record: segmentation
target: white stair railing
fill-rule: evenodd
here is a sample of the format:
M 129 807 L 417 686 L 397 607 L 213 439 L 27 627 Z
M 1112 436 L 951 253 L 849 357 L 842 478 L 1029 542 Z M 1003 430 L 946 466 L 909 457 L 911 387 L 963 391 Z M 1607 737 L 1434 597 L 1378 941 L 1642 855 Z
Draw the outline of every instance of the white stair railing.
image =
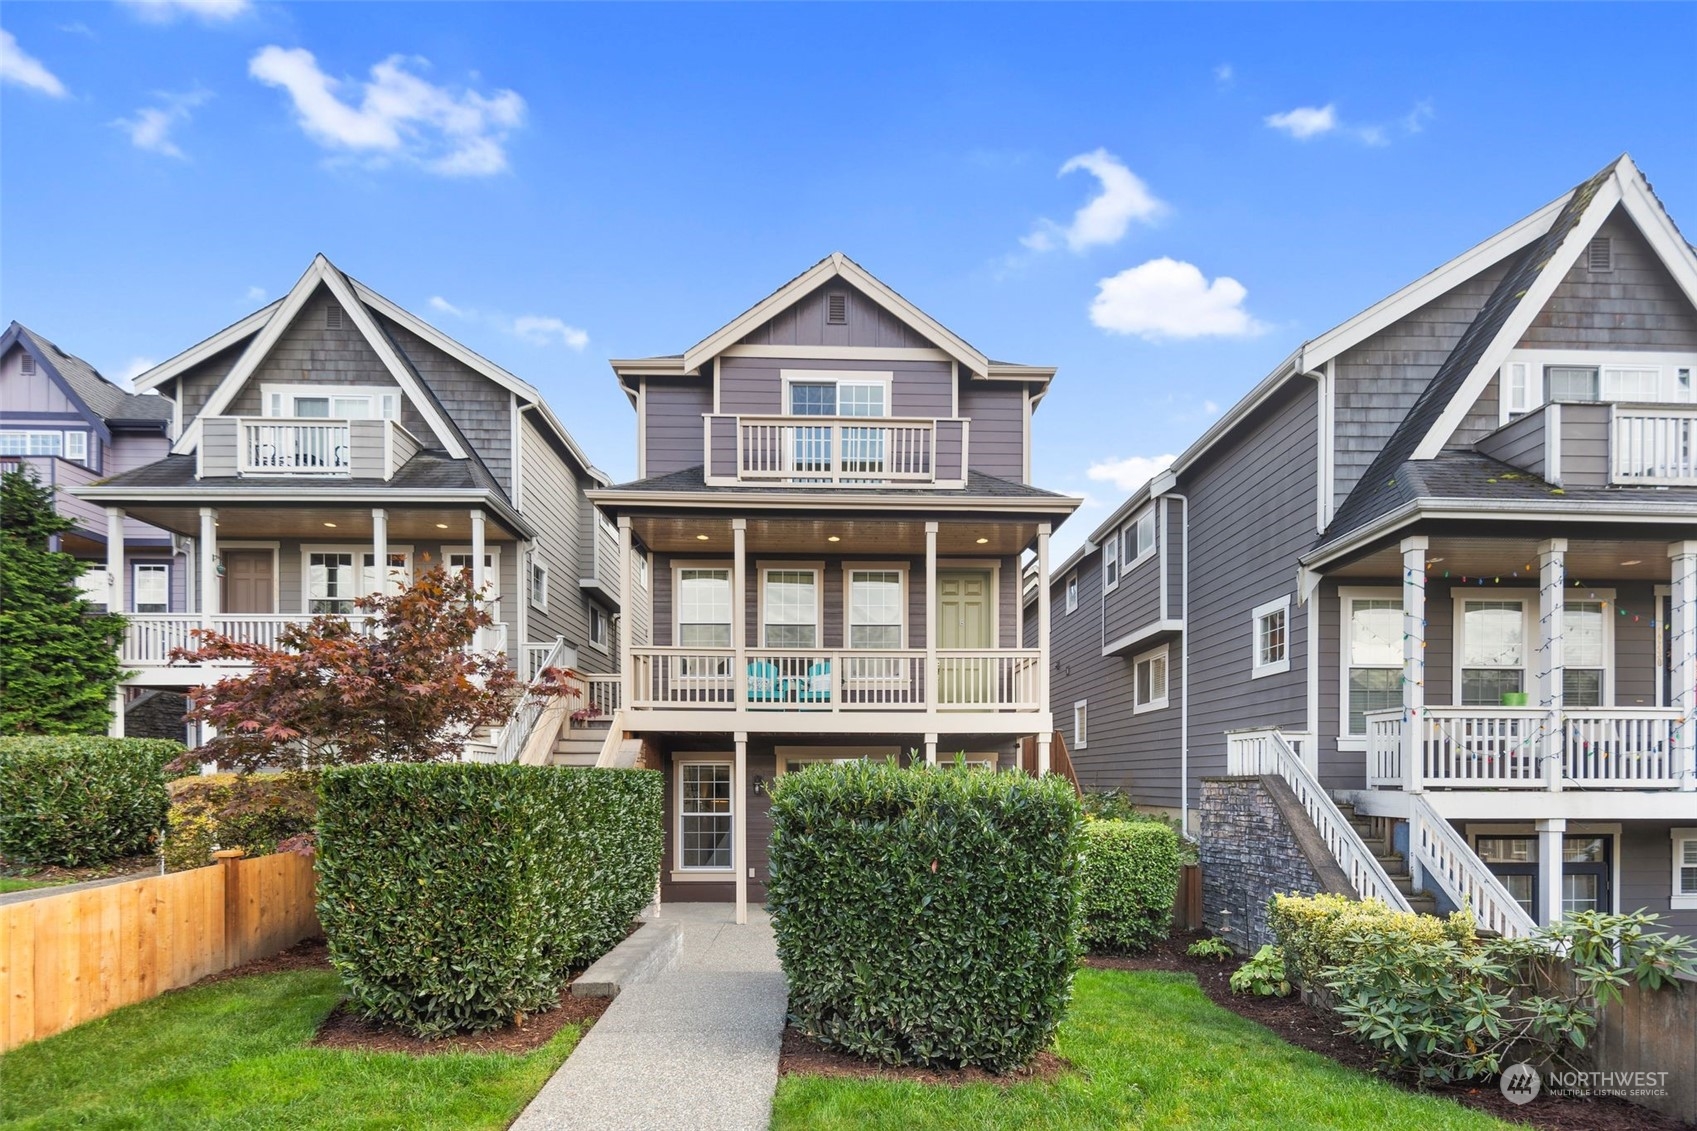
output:
M 1344 871 L 1359 899 L 1377 899 L 1398 911 L 1413 910 L 1358 833 L 1277 729 L 1238 731 L 1227 735 L 1227 773 L 1236 776 L 1278 776 L 1285 780 L 1317 830 L 1331 855 Z
M 516 763 L 548 701 L 548 697 L 534 692 L 534 682 L 525 691 L 515 705 L 506 725 L 502 729 L 496 744 L 495 761 L 499 763 Z M 564 636 L 558 638 L 536 671 L 537 675 L 551 667 L 557 666 L 566 648 Z
M 1506 937 L 1527 937 L 1537 929 L 1534 921 L 1453 828 L 1421 794 L 1409 794 L 1409 858 L 1426 875 L 1431 877 L 1453 905 L 1470 911 L 1478 927 Z

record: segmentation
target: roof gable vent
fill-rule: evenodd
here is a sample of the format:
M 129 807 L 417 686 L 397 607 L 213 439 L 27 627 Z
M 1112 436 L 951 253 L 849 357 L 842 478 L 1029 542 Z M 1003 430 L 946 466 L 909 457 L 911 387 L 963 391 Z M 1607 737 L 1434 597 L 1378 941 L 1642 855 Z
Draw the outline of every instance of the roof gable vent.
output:
M 343 308 L 337 303 L 332 302 L 326 305 L 325 328 L 332 330 L 341 330 L 343 326 Z
M 23 375 L 34 375 L 36 371 L 36 362 L 34 356 L 25 351 L 20 358 L 20 370 Z
M 1593 272 L 1612 272 L 1612 241 L 1610 237 L 1594 237 L 1588 245 L 1587 254 L 1588 271 Z
M 827 325 L 847 325 L 847 295 L 842 292 L 832 292 L 827 294 Z

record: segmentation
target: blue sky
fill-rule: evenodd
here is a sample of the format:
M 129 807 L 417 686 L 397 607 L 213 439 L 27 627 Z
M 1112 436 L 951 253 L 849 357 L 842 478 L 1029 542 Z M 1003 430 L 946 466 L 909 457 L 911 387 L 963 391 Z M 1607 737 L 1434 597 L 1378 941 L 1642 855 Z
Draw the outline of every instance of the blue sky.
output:
M 818 5 L 286 4 L 214 0 L 209 5 L 8 3 L 0 27 L 0 317 L 23 321 L 116 376 L 175 353 L 286 290 L 316 252 L 540 387 L 595 459 L 618 479 L 634 473 L 633 419 L 605 359 L 680 351 L 831 250 L 843 250 L 992 357 L 1061 367 L 1036 421 L 1036 481 L 1112 506 L 1151 457 L 1178 451 L 1294 347 L 1561 193 L 1623 151 L 1632 152 L 1676 218 L 1697 226 L 1697 142 L 1689 68 L 1697 5 Z M 1067 526 L 1071 545 L 1106 512 L 1093 505 Z

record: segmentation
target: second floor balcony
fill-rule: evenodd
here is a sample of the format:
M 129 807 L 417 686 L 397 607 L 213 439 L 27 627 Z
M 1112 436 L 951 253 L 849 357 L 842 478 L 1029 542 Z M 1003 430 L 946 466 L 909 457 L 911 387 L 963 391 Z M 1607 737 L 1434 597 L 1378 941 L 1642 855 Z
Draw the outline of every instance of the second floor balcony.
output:
M 1529 471 L 1550 482 L 1568 487 L 1641 486 L 1697 486 L 1697 405 L 1652 403 L 1559 402 L 1542 405 L 1501 427 L 1475 445 L 1480 452 Z
M 266 476 L 337 477 L 388 480 L 419 451 L 423 445 L 397 421 L 390 419 L 345 419 L 218 416 L 201 420 L 201 438 L 197 454 L 200 477 Z
M 761 485 L 784 484 L 813 487 L 912 487 L 957 486 L 965 483 L 970 426 L 967 419 L 711 414 L 704 417 L 707 481 L 711 485 Z

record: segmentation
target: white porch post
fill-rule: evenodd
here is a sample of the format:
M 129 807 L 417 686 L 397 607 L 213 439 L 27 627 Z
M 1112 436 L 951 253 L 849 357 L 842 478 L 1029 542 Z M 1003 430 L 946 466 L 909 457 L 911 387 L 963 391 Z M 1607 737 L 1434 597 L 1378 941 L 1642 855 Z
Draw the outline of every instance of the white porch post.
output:
M 485 515 L 481 509 L 472 509 L 469 513 L 471 528 L 470 548 L 472 560 L 472 580 L 476 607 L 480 609 L 485 607 L 484 595 L 486 582 L 485 553 Z M 484 630 L 479 629 L 476 637 L 475 646 L 481 651 L 485 638 Z
M 1037 762 L 1037 776 L 1040 778 L 1050 773 L 1051 767 L 1053 731 L 1045 731 L 1038 734 L 1036 740 Z
M 122 613 L 125 609 L 125 546 L 124 527 L 125 511 L 119 507 L 106 507 L 106 518 L 108 589 L 107 608 L 110 613 Z
M 1672 704 L 1678 708 L 1681 717 L 1676 732 L 1675 746 L 1679 762 L 1682 790 L 1697 790 L 1697 723 L 1697 541 L 1683 541 L 1670 544 L 1668 551 L 1671 562 L 1671 619 L 1669 625 L 1671 656 Z
M 747 812 L 749 795 L 747 772 L 747 732 L 735 732 L 734 741 L 733 796 L 736 800 L 733 809 L 733 856 L 736 868 L 735 887 L 735 923 L 742 924 L 747 923 L 747 888 L 749 873 L 747 854 L 748 827 Z
M 1564 737 L 1564 654 L 1563 635 L 1566 538 L 1554 538 L 1539 543 L 1540 579 L 1539 615 L 1540 619 L 1540 653 L 1537 661 L 1539 705 L 1545 710 L 1544 734 L 1540 743 L 1546 789 L 1557 792 L 1562 788 Z
M 1420 715 L 1425 705 L 1424 692 L 1426 633 L 1426 558 L 1429 542 L 1425 536 L 1412 536 L 1401 540 L 1403 575 L 1403 704 L 1402 753 L 1405 791 L 1421 793 L 1423 774 L 1423 729 L 1420 724 Z
M 935 733 L 926 733 L 923 738 L 925 762 L 929 765 L 936 765 L 938 761 L 938 747 L 939 735 Z
M 386 594 L 388 590 L 388 569 L 387 565 L 388 545 L 386 510 L 374 507 L 371 512 L 373 532 L 372 538 L 376 586 L 375 593 Z
M 734 699 L 734 709 L 740 712 L 745 709 L 749 692 L 747 659 L 746 576 L 746 518 L 733 518 L 731 523 L 733 540 L 733 557 L 731 603 L 733 658 L 731 681 Z M 835 673 L 836 687 L 842 687 L 842 672 Z M 744 873 L 739 862 L 739 884 Z M 739 910 L 739 922 L 744 922 L 743 911 Z
M 1563 866 L 1563 841 L 1566 822 L 1565 818 L 1547 818 L 1536 820 L 1539 858 L 1538 868 L 1539 884 L 1537 918 L 1540 924 L 1549 925 L 1558 922 L 1562 916 L 1563 902 L 1562 880 Z
M 619 544 L 619 579 L 621 598 L 627 613 L 631 602 L 633 575 L 633 536 L 632 521 L 629 515 L 621 515 L 617 521 Z M 619 668 L 621 687 L 620 704 L 628 710 L 635 700 L 635 676 L 632 651 L 632 632 L 627 629 L 619 633 Z
M 1040 523 L 1037 529 L 1037 557 L 1038 577 L 1037 598 L 1039 670 L 1037 688 L 1040 712 L 1051 714 L 1050 690 L 1051 668 L 1051 606 L 1049 548 L 1051 529 L 1050 523 Z M 1037 769 L 1039 778 L 1050 773 L 1053 732 L 1052 726 L 1039 733 L 1037 743 Z
M 937 596 L 937 546 L 939 522 L 928 520 L 925 524 L 926 554 L 925 569 L 925 668 L 924 685 L 925 705 L 928 713 L 935 714 L 938 705 L 937 686 L 939 676 L 937 650 L 937 620 L 939 608 Z M 935 762 L 934 753 L 928 760 Z
M 211 630 L 214 626 L 213 619 L 219 611 L 219 591 L 217 573 L 217 512 L 215 508 L 201 507 L 199 512 L 200 520 L 200 534 L 199 538 L 200 564 L 201 628 Z

